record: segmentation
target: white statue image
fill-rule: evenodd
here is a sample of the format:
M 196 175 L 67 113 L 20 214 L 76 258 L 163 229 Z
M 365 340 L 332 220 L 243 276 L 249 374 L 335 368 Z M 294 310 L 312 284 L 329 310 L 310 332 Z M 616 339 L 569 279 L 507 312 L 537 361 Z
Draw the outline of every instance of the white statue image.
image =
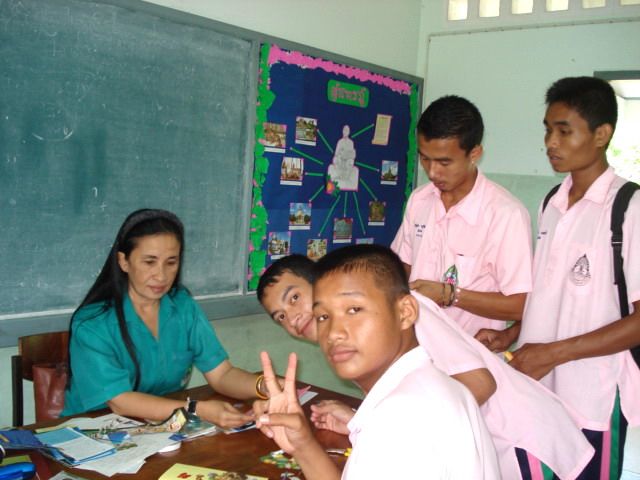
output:
M 342 138 L 338 140 L 333 159 L 333 163 L 328 166 L 328 174 L 333 182 L 336 183 L 340 190 L 358 190 L 359 169 L 354 166 L 356 156 L 356 152 L 353 141 L 349 138 L 350 132 L 350 126 L 344 125 Z

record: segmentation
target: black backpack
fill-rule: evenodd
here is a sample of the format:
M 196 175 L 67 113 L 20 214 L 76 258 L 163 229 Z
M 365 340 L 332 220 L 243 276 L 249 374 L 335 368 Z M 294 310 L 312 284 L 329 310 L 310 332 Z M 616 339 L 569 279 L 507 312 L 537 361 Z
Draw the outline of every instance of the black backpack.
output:
M 629 316 L 628 300 L 626 282 L 623 269 L 623 259 L 621 254 L 622 248 L 623 236 L 622 227 L 624 222 L 625 214 L 631 199 L 636 190 L 640 189 L 639 185 L 633 182 L 629 181 L 622 186 L 616 195 L 612 208 L 611 223 L 610 228 L 612 233 L 611 242 L 613 253 L 614 282 L 617 286 L 621 313 L 621 318 Z M 551 198 L 556 193 L 560 186 L 560 183 L 552 188 L 543 200 L 542 209 L 543 213 Z M 640 344 L 630 350 L 636 363 L 640 368 Z

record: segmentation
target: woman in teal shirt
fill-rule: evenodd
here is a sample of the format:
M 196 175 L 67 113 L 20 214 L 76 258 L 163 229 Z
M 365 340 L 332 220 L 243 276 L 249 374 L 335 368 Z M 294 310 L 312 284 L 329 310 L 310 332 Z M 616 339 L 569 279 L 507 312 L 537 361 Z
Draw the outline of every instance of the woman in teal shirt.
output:
M 132 213 L 121 226 L 113 246 L 99 276 L 78 309 L 73 314 L 70 327 L 70 356 L 71 374 L 62 416 L 108 407 L 116 414 L 160 421 L 166 419 L 174 409 L 186 406 L 184 401 L 167 399 L 160 396 L 184 388 L 194 365 L 202 372 L 209 385 L 217 391 L 230 397 L 246 399 L 265 395 L 260 377 L 233 366 L 203 312 L 179 281 L 184 247 L 184 228 L 178 217 L 168 211 L 144 209 Z M 225 402 L 210 400 L 191 404 L 198 416 L 226 428 L 237 427 L 253 419 Z

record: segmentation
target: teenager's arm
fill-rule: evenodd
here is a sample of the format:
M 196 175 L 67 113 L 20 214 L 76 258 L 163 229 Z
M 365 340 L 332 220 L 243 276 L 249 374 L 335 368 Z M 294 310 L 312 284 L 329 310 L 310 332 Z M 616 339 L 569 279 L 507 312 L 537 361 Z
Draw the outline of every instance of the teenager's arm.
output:
M 463 384 L 464 384 L 473 395 L 479 405 L 484 404 L 495 392 L 497 388 L 497 385 L 493 376 L 487 368 L 480 368 L 457 374 L 450 376 Z
M 479 292 L 461 288 L 455 306 L 476 315 L 493 319 L 509 321 L 519 321 L 522 317 L 527 294 L 521 293 L 510 295 L 505 295 L 499 292 Z M 409 284 L 410 288 L 429 298 L 440 306 L 447 305 L 450 300 L 450 285 L 445 285 L 444 296 L 442 283 L 428 280 L 415 280 Z M 406 269 L 411 267 L 405 264 Z
M 517 341 L 521 330 L 522 322 L 514 322 L 511 326 L 503 330 L 485 329 L 480 329 L 475 336 L 476 340 L 477 340 L 484 344 L 487 348 L 493 352 L 501 352 L 506 350 Z
M 556 366 L 575 360 L 614 354 L 631 348 L 640 344 L 640 301 L 633 302 L 634 312 L 626 317 L 591 332 L 581 335 L 554 342 L 537 344 L 526 344 L 514 352 L 514 357 L 510 364 L 515 368 L 537 380 L 545 376 Z

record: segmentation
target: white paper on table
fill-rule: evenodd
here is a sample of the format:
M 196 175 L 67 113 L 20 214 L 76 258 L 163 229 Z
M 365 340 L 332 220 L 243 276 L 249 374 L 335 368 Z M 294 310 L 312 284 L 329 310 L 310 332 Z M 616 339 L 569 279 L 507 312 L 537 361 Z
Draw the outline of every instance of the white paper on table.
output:
M 138 472 L 146 462 L 143 460 L 137 464 L 133 464 L 128 467 L 127 469 L 120 472 L 118 473 L 125 474 L 134 474 Z
M 109 477 L 117 473 L 124 473 L 132 469 L 138 464 L 144 461 L 145 458 L 156 453 L 161 449 L 175 442 L 169 438 L 174 434 L 171 432 L 160 432 L 158 433 L 136 435 L 134 439 L 137 446 L 122 450 L 111 456 L 84 463 L 75 467 L 82 469 L 92 470 Z
M 313 398 L 319 394 L 317 392 L 313 392 L 308 390 L 301 395 L 298 398 L 300 405 L 303 405 L 309 401 Z
M 71 418 L 60 425 L 71 425 L 75 426 L 81 430 L 98 430 L 102 428 L 121 428 L 140 426 L 143 423 L 111 413 L 109 414 L 94 418 L 84 417 Z

